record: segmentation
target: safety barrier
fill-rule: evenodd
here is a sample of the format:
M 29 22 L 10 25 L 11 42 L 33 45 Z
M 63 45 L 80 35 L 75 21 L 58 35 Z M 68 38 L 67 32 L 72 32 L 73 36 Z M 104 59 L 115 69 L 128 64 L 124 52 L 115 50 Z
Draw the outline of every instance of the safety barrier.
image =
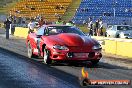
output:
M 116 45 L 117 43 L 116 48 L 116 55 L 126 56 L 127 57 L 132 58 L 132 40 L 128 40 L 130 41 L 116 41 Z
M 27 38 L 29 29 L 27 28 L 19 27 L 15 27 L 14 37 L 15 36 L 23 38 Z M 34 32 L 36 32 L 36 29 L 34 29 Z
M 14 36 L 25 38 L 27 38 L 28 32 L 28 28 L 16 27 L 15 28 Z
M 4 28 L 4 24 L 0 22 L 0 28 Z
M 112 40 L 104 40 L 105 44 L 104 47 L 105 45 L 104 51 L 107 53 L 116 54 L 117 48 L 117 46 L 116 41 Z
M 108 53 L 116 55 L 125 57 L 132 58 L 132 39 L 126 39 L 112 38 L 102 37 L 96 36 L 98 37 L 92 37 L 98 40 L 99 41 L 101 41 L 101 44 L 103 49 L 105 53 Z

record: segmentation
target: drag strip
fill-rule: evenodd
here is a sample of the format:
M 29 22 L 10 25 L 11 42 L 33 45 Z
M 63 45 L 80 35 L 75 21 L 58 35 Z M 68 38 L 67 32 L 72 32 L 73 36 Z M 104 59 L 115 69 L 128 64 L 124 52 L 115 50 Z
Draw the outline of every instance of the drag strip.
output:
M 92 79 L 128 79 L 132 80 L 131 74 L 132 76 L 132 70 L 120 67 L 114 66 L 100 62 L 99 65 L 95 66 L 89 66 L 85 64 L 75 66 L 73 65 L 70 66 L 62 64 L 59 64 L 55 66 L 49 66 L 35 60 L 28 59 L 27 57 L 23 56 L 7 50 L 0 48 L 0 73 L 1 73 L 0 77 L 1 83 L 0 81 L 0 86 L 3 88 L 14 88 L 14 86 L 17 86 L 17 88 L 27 88 L 28 85 L 28 88 L 58 88 L 62 87 L 67 88 L 80 88 L 79 82 L 78 81 L 78 77 L 82 76 L 81 75 L 81 69 L 84 65 L 86 70 L 89 72 L 89 78 Z M 120 86 L 92 86 L 88 88 L 131 88 L 130 85 L 126 86 L 127 85 L 123 86 L 122 85 Z
M 18 39 L 14 39 L 6 40 L 4 38 L 0 37 L 0 48 L 0 54 L 2 54 L 0 57 L 0 67 L 1 65 L 0 72 L 1 73 L 0 78 L 1 82 L 0 83 L 0 88 L 16 88 L 16 87 L 13 86 L 18 86 L 17 88 L 27 88 L 26 86 L 28 86 L 28 88 L 61 88 L 61 86 L 55 86 L 58 85 L 64 85 L 64 87 L 63 88 L 79 88 L 80 86 L 78 80 L 78 79 L 81 75 L 81 71 L 82 67 L 85 67 L 85 70 L 89 72 L 89 78 L 92 79 L 125 79 L 132 80 L 132 69 L 129 69 L 125 67 L 120 66 L 116 66 L 119 64 L 120 65 L 122 63 L 118 62 L 116 63 L 117 65 L 110 64 L 109 61 L 107 63 L 107 58 L 104 57 L 99 64 L 100 65 L 94 66 L 90 66 L 87 62 L 86 64 L 84 63 L 80 65 L 71 65 L 59 64 L 52 66 L 45 65 L 36 58 L 32 59 L 28 59 L 27 56 L 27 50 L 25 46 L 25 40 Z M 126 85 L 122 86 L 123 85 L 119 85 L 113 86 L 115 85 L 107 86 L 92 86 L 87 88 L 132 88 L 132 84 L 127 86 Z M 44 81 L 49 77 L 52 78 L 53 78 L 53 83 L 50 81 L 49 83 Z M 44 87 L 44 83 L 46 85 L 47 83 L 47 87 Z M 48 86 L 52 84 L 54 86 Z M 8 85 L 12 87 L 7 87 Z M 48 77 L 46 77 L 44 76 L 47 75 Z M 56 85 L 54 82 L 57 82 Z M 105 62 L 103 61 L 106 60 Z
M 88 71 L 89 75 L 89 78 L 92 79 L 97 80 L 95 79 L 100 80 L 104 79 L 107 80 L 131 80 L 132 82 L 132 70 L 130 69 L 128 69 L 116 66 L 113 66 L 109 64 L 107 64 L 100 62 L 99 65 L 92 67 L 94 66 L 90 66 L 82 65 L 85 66 L 85 70 Z M 65 72 L 72 74 L 74 74 L 76 76 L 81 76 L 81 72 L 82 66 L 53 66 L 53 67 L 64 71 Z M 132 84 L 130 85 L 113 85 L 101 86 L 104 88 L 132 88 Z
M 71 75 L 71 74 L 64 73 L 63 71 L 60 71 L 54 68 L 48 66 L 44 64 L 36 62 L 36 61 L 28 59 L 29 58 L 23 57 L 21 56 L 10 52 L 0 48 L 0 88 L 63 88 L 79 88 L 78 82 L 76 77 Z

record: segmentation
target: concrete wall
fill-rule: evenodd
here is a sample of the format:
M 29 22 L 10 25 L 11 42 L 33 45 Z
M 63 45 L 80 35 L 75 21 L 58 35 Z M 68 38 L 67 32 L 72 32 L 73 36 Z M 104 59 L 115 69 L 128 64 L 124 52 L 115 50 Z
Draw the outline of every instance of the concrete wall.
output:
M 19 27 L 15 27 L 14 37 L 15 36 L 23 38 L 27 38 L 29 29 L 27 28 Z M 36 29 L 34 29 L 34 32 L 36 32 Z
M 28 28 L 16 27 L 15 28 L 14 36 L 25 38 L 27 38 L 29 28 L 28 30 Z
M 132 58 L 132 41 L 129 41 L 125 40 L 127 41 L 122 40 L 124 41 L 114 40 L 105 40 L 105 51 L 106 53 L 110 53 L 113 54 L 127 57 Z
M 110 40 L 105 40 L 104 51 L 107 53 L 116 54 L 117 49 L 117 45 L 116 41 Z

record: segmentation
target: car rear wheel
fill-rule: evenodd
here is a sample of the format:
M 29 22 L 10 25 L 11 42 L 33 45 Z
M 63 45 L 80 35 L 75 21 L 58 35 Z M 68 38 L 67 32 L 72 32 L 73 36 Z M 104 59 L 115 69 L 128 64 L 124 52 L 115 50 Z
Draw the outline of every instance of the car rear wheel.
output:
M 28 58 L 32 58 L 33 56 L 33 54 L 30 42 L 28 42 Z
M 110 36 L 106 31 L 105 36 L 106 37 L 110 37 Z
M 107 31 L 105 34 L 105 37 L 107 37 Z
M 117 33 L 116 38 L 120 38 L 120 34 L 118 34 Z
M 99 60 L 93 60 L 95 61 L 91 61 L 93 65 L 94 65 L 98 64 Z
M 44 63 L 47 64 L 51 64 L 52 62 L 52 60 L 50 58 L 50 51 L 48 49 L 44 49 L 44 58 L 43 56 L 44 60 Z

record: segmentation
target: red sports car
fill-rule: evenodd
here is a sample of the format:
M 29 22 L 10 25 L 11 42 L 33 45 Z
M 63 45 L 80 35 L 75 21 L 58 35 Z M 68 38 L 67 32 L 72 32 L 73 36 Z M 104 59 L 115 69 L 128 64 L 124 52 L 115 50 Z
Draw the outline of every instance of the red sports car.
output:
M 41 28 L 40 27 L 36 33 L 30 33 L 27 38 L 27 43 L 28 53 L 28 57 L 31 58 L 37 55 L 43 57 L 45 63 L 48 64 L 52 64 L 52 62 L 68 62 L 72 61 L 76 62 L 83 61 L 90 61 L 94 64 L 97 64 L 102 57 L 101 49 L 102 49 L 100 44 L 95 40 L 87 36 L 81 31 L 77 28 L 72 26 L 68 26 L 62 25 L 63 26 L 51 25 L 43 25 Z

